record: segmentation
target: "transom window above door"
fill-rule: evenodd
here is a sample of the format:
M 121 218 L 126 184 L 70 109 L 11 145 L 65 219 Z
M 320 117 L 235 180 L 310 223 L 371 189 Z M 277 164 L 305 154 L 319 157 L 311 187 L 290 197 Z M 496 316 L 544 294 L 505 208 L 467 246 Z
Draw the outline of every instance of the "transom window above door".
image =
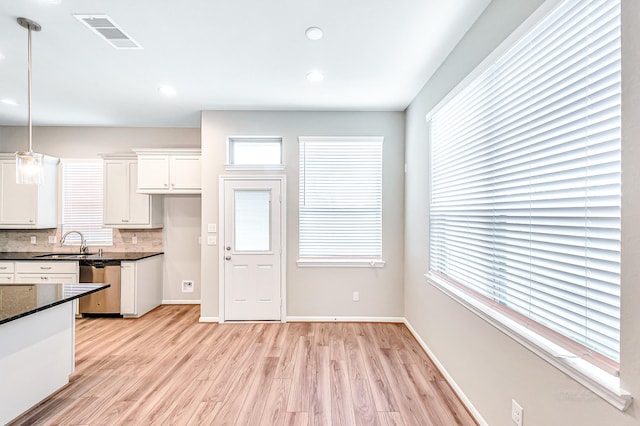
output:
M 281 170 L 284 168 L 282 143 L 282 137 L 276 136 L 231 136 L 227 138 L 227 161 L 226 168 L 229 170 Z

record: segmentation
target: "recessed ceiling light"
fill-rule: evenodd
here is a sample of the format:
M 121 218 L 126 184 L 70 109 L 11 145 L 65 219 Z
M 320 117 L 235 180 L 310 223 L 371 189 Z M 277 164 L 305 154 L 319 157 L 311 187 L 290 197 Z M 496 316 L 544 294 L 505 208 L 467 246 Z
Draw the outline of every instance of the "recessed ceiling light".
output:
M 311 71 L 313 72 L 309 72 L 306 76 L 307 80 L 311 82 L 316 83 L 323 81 L 324 77 L 324 76 L 321 72 L 317 71 Z
M 2 101 L 1 102 L 8 105 L 15 106 L 17 105 L 17 102 L 11 99 L 2 99 Z
M 318 40 L 322 38 L 323 36 L 323 32 L 321 28 L 317 27 L 310 27 L 305 30 L 305 34 L 308 39 L 311 40 Z
M 176 95 L 176 91 L 174 87 L 170 85 L 165 85 L 167 84 L 163 85 L 160 85 L 158 89 L 160 93 L 166 96 L 174 96 Z

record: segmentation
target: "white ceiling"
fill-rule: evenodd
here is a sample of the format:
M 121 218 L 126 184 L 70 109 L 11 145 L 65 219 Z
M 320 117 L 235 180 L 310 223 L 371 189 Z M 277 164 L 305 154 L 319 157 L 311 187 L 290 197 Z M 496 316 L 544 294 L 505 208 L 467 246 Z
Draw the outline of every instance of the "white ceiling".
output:
M 200 110 L 228 109 L 313 110 L 404 110 L 416 94 L 491 0 L 56 0 L 0 0 L 0 98 L 17 101 L 16 107 L 0 102 L 0 125 L 25 125 L 27 118 L 27 30 L 17 24 L 16 18 L 22 16 L 38 22 L 43 30 L 33 34 L 33 125 L 125 126 L 146 127 L 200 127 Z M 75 19 L 71 14 L 106 14 L 142 46 L 143 50 L 116 50 Z M 325 36 L 319 41 L 306 40 L 304 32 L 308 26 L 320 26 Z M 304 77 L 312 70 L 321 70 L 325 76 L 324 82 L 312 84 Z M 158 86 L 164 83 L 173 85 L 178 93 L 169 99 L 158 92 Z

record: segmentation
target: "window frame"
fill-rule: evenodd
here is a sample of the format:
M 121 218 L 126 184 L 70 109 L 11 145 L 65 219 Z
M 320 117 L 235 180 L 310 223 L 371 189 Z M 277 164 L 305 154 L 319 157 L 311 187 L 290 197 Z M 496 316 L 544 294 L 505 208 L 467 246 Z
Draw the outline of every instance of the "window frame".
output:
M 226 140 L 226 159 L 225 168 L 226 170 L 251 171 L 279 171 L 285 169 L 284 160 L 284 148 L 283 137 L 279 136 L 228 136 Z M 234 145 L 239 142 L 264 143 L 278 143 L 280 147 L 280 164 L 239 164 L 234 162 Z
M 428 270 L 424 275 L 427 283 L 445 294 L 514 340 L 595 393 L 607 402 L 622 411 L 626 410 L 632 402 L 631 394 L 621 388 L 620 377 L 612 374 L 579 357 L 550 340 L 543 335 L 505 315 L 500 309 L 494 309 L 464 288 L 453 283 L 441 276 Z M 524 37 L 537 25 L 562 4 L 564 0 L 547 0 L 490 54 L 434 106 L 425 116 L 426 125 L 430 130 L 430 122 L 436 113 L 453 98 L 466 89 L 470 84 L 487 70 Z M 430 217 L 431 196 L 432 190 L 430 180 L 427 184 L 427 221 Z M 429 252 L 426 265 L 430 264 Z
M 66 231 L 64 229 L 65 224 L 64 223 L 64 170 L 65 164 L 84 163 L 94 163 L 103 167 L 103 159 L 85 158 L 61 158 L 59 168 L 59 190 L 58 188 L 59 200 L 58 215 L 59 219 L 60 237 L 62 237 Z M 114 247 L 113 228 L 104 226 L 104 209 L 102 205 L 100 210 L 103 218 L 102 226 L 104 230 L 110 230 L 111 233 L 110 238 L 111 239 L 110 244 L 105 244 L 102 242 L 86 241 L 88 247 Z M 65 247 L 76 247 L 80 245 L 79 235 L 73 233 L 69 238 L 62 246 Z M 104 191 L 104 168 L 102 175 L 103 179 L 101 186 L 102 190 Z M 104 205 L 104 194 L 103 192 L 102 202 Z M 72 231 L 77 229 L 70 229 L 67 231 Z M 87 235 L 82 234 L 86 239 Z
M 384 136 L 298 136 L 299 147 L 304 142 L 317 142 L 324 141 L 334 143 L 352 143 L 373 142 L 380 143 L 380 249 L 380 253 L 379 257 L 362 256 L 348 256 L 340 255 L 328 257 L 318 256 L 300 256 L 300 199 L 298 203 L 298 259 L 296 263 L 298 267 L 355 267 L 378 268 L 384 267 L 386 263 L 383 259 L 384 253 L 384 240 L 383 219 L 384 201 L 383 192 Z M 304 185 L 299 179 L 299 186 Z

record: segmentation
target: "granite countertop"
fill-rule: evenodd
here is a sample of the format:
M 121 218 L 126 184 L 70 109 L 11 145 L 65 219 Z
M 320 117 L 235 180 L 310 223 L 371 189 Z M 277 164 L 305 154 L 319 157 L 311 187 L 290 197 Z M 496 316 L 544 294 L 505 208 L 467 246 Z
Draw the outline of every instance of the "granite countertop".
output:
M 96 260 L 132 261 L 135 261 L 162 254 L 164 252 L 103 252 L 101 256 L 97 252 L 86 255 L 82 255 L 79 253 L 63 252 L 50 253 L 52 252 L 0 252 L 0 261 L 77 261 L 85 259 Z
M 109 284 L 94 283 L 64 284 L 43 283 L 41 284 L 0 284 L 0 324 L 7 323 L 17 319 L 52 307 L 110 287 Z

